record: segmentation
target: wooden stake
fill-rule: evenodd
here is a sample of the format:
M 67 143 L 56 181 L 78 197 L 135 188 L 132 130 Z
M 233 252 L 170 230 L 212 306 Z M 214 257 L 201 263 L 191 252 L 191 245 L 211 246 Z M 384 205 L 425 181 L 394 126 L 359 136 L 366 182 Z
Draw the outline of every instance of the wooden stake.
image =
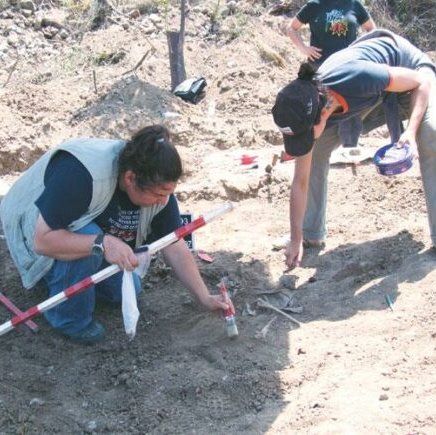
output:
M 95 70 L 92 71 L 93 77 L 94 88 L 95 94 L 98 94 L 96 79 L 96 75 Z
M 3 89 L 8 84 L 13 73 L 16 68 L 16 67 L 18 63 L 18 58 L 14 63 L 10 68 L 10 69 L 7 80 L 6 81 L 3 86 Z
M 3 303 L 6 308 L 11 312 L 16 315 L 20 315 L 24 313 L 20 310 L 14 305 L 10 299 L 0 292 L 0 302 Z M 36 332 L 38 331 L 39 327 L 32 320 L 26 320 L 25 324 L 31 331 Z

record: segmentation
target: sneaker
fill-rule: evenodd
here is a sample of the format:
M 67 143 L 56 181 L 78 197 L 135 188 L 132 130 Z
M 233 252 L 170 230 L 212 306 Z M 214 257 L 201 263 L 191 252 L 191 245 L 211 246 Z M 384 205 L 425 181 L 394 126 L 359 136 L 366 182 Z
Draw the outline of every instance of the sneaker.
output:
M 72 334 L 63 334 L 72 340 L 78 343 L 85 344 L 93 344 L 102 341 L 105 337 L 105 330 L 103 326 L 99 323 L 93 320 L 89 325 L 80 331 L 76 333 Z
M 304 239 L 303 242 L 303 247 L 307 249 L 309 248 L 320 249 L 324 249 L 326 245 L 325 241 L 321 240 L 312 240 Z

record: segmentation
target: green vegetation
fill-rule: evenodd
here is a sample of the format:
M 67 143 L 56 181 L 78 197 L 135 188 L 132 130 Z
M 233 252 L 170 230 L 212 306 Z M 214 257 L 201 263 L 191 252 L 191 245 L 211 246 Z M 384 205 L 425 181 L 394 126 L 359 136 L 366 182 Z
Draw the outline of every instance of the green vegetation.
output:
M 222 18 L 220 11 L 220 0 L 217 0 L 215 4 L 212 7 L 212 8 L 209 13 L 210 20 L 211 26 L 212 29 L 220 27 L 219 26 L 219 24 Z
M 79 15 L 89 10 L 93 0 L 59 0 L 59 3 L 61 7 L 65 9 L 70 13 L 74 15 Z
M 436 50 L 436 0 L 362 0 L 374 19 L 378 27 L 390 29 L 404 36 L 423 50 Z M 230 40 L 236 39 L 244 32 L 249 15 L 259 15 L 265 12 L 278 1 L 274 0 L 251 1 L 248 9 L 238 9 L 234 15 L 223 16 L 222 11 L 225 4 L 222 0 L 210 0 L 205 2 L 209 12 L 211 27 L 211 33 L 219 33 L 221 25 L 225 20 Z M 134 8 L 144 15 L 155 13 L 162 13 L 166 20 L 171 8 L 180 8 L 180 0 L 108 0 L 109 4 L 120 10 Z M 51 0 L 48 4 L 47 0 L 35 0 L 36 7 L 49 4 L 53 6 L 57 5 L 66 9 L 72 19 L 78 22 L 86 20 L 86 14 L 97 0 Z M 288 15 L 294 15 L 307 0 L 286 0 L 284 4 L 289 3 Z M 11 0 L 0 0 L 0 11 L 11 5 Z M 191 0 L 195 4 L 201 3 L 205 0 Z
M 240 12 L 238 12 L 234 15 L 232 15 L 227 18 L 228 23 L 227 25 L 228 27 L 229 41 L 233 40 L 239 37 L 243 32 L 246 25 L 248 21 L 248 19 L 246 15 Z
M 414 42 L 423 49 L 432 50 L 436 50 L 436 5 L 434 0 L 416 0 L 412 2 L 408 0 L 397 0 L 393 2 L 394 4 L 394 12 L 404 29 L 405 35 L 409 37 Z
M 106 52 L 101 52 L 94 56 L 93 61 L 96 65 L 99 65 L 116 64 L 123 60 L 126 55 L 126 52 L 122 50 L 119 51 L 110 53 Z
M 392 30 L 404 36 L 417 46 L 426 51 L 436 49 L 436 9 L 435 0 L 417 0 L 413 1 L 407 0 L 374 0 L 366 4 L 378 26 Z

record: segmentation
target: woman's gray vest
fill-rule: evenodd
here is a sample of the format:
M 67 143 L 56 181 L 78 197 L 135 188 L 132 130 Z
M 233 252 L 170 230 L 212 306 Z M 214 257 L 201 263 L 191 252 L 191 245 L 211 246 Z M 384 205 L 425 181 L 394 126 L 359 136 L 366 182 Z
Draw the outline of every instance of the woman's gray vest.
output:
M 34 203 L 44 190 L 44 176 L 46 168 L 50 160 L 57 151 L 64 150 L 75 156 L 85 167 L 91 175 L 93 182 L 93 191 L 90 205 L 86 213 L 69 225 L 68 230 L 74 232 L 92 221 L 104 211 L 113 196 L 118 180 L 118 157 L 125 144 L 125 141 L 117 140 L 80 138 L 67 141 L 54 149 L 47 152 L 18 179 L 3 199 L 0 205 L 0 215 L 7 244 L 13 260 L 20 274 L 24 287 L 31 288 L 51 269 L 54 259 L 34 253 L 34 237 L 36 221 L 40 212 Z M 142 244 L 150 230 L 150 225 L 153 218 L 165 206 L 158 205 L 140 209 L 140 221 L 136 241 L 136 246 Z

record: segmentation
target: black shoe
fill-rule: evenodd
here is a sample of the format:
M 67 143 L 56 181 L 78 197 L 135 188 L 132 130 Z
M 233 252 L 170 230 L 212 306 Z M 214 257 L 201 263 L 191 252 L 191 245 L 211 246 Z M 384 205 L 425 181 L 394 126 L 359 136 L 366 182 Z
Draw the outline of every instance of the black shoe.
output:
M 307 249 L 310 248 L 319 249 L 321 250 L 325 248 L 326 246 L 326 245 L 325 241 L 321 240 L 312 240 L 304 239 L 303 242 L 303 247 Z
M 104 340 L 105 336 L 105 330 L 103 326 L 99 323 L 93 320 L 89 325 L 80 331 L 76 333 L 72 334 L 63 334 L 72 340 L 78 343 L 85 344 L 93 344 Z

